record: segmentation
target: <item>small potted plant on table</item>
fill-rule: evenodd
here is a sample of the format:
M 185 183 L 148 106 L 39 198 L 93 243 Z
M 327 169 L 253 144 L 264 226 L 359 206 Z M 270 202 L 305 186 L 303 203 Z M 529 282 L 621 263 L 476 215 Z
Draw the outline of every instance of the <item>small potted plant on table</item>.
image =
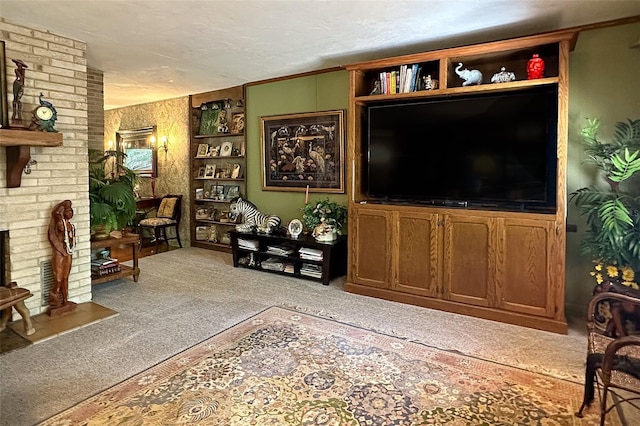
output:
M 338 235 L 341 235 L 347 219 L 347 207 L 327 198 L 315 202 L 307 203 L 302 209 L 302 222 L 306 229 L 319 241 L 332 241 L 336 239 Z

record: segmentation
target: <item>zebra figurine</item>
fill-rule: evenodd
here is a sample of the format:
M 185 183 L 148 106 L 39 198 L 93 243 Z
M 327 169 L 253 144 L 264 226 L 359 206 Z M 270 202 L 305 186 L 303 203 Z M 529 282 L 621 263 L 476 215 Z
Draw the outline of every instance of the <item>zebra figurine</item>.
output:
M 230 212 L 233 217 L 236 217 L 241 214 L 243 222 L 236 225 L 236 230 L 239 232 L 247 233 L 252 231 L 257 228 L 258 232 L 270 233 L 278 229 L 282 219 L 275 215 L 267 215 L 260 212 L 255 205 L 248 201 L 238 197 L 231 202 L 230 208 Z

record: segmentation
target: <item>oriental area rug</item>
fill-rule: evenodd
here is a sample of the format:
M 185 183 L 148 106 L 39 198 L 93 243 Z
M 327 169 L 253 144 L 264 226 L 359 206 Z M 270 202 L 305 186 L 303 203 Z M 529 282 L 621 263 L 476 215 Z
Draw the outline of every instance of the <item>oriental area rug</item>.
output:
M 598 425 L 597 405 L 592 406 L 581 420 L 574 416 L 582 400 L 582 385 L 450 352 L 326 319 L 278 307 L 271 307 L 203 342 L 45 421 L 43 425 L 163 425 L 194 424 L 228 426 L 233 425 L 317 425 L 334 426 L 359 425 Z M 612 412 L 607 424 L 620 424 Z

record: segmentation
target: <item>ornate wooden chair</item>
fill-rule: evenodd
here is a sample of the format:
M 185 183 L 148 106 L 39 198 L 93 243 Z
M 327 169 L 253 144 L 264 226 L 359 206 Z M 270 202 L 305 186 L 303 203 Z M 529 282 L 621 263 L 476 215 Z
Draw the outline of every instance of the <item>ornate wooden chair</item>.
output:
M 179 235 L 179 227 L 181 215 L 181 207 L 182 195 L 174 195 L 168 194 L 163 197 L 157 211 L 156 217 L 146 218 L 139 222 L 138 227 L 141 238 L 145 235 L 142 233 L 146 230 L 152 232 L 155 244 L 155 252 L 158 253 L 159 245 L 159 241 L 164 241 L 169 247 L 168 240 L 176 239 L 180 247 L 182 247 Z M 168 237 L 166 232 L 167 228 L 173 228 L 175 236 Z
M 640 336 L 636 335 L 629 336 L 623 323 L 633 318 L 640 306 L 640 299 L 627 295 L 609 291 L 596 294 L 589 303 L 587 323 L 588 331 L 588 348 L 585 381 L 585 390 L 583 402 L 576 416 L 582 417 L 583 410 L 593 402 L 597 388 L 600 399 L 600 425 L 604 425 L 606 415 L 613 409 L 624 403 L 640 410 Z M 601 331 L 602 325 L 598 326 L 602 321 L 605 315 L 609 317 L 606 329 Z M 618 329 L 615 325 L 624 327 L 623 331 Z

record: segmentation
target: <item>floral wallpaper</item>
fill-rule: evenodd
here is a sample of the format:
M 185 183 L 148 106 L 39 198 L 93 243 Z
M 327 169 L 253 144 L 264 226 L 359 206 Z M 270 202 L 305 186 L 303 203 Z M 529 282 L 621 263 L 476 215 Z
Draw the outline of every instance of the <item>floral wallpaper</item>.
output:
M 133 129 L 156 125 L 158 142 L 165 135 L 168 141 L 168 149 L 166 153 L 161 146 L 158 151 L 158 175 L 156 179 L 155 190 L 156 196 L 162 196 L 166 194 L 183 194 L 182 215 L 180 226 L 180 238 L 184 247 L 188 247 L 190 243 L 190 223 L 189 207 L 191 199 L 189 191 L 190 168 L 189 153 L 189 134 L 188 97 L 182 97 L 104 111 L 104 146 L 107 150 L 109 140 L 115 141 L 117 130 Z M 140 194 L 144 197 L 152 197 L 151 178 L 142 178 L 140 185 Z

